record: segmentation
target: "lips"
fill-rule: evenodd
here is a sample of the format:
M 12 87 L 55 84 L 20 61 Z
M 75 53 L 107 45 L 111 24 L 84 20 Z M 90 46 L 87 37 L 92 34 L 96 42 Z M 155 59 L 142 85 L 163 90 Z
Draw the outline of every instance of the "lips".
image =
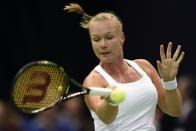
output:
M 111 52 L 101 52 L 101 54 L 106 55 L 104 54 L 109 54 Z

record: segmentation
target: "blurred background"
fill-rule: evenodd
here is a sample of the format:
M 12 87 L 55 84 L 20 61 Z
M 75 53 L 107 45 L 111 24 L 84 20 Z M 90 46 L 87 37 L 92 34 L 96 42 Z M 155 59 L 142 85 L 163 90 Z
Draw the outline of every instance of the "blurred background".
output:
M 104 11 L 112 11 L 120 17 L 124 25 L 124 30 L 126 39 L 124 47 L 125 53 L 125 58 L 130 59 L 143 58 L 149 60 L 156 68 L 156 60 L 159 59 L 159 48 L 160 44 L 166 45 L 171 40 L 174 44 L 174 48 L 180 43 L 185 53 L 185 58 L 180 67 L 178 77 L 185 76 L 194 83 L 195 82 L 196 64 L 194 60 L 196 55 L 195 39 L 196 33 L 196 2 L 193 0 L 150 0 L 146 1 L 134 0 L 123 0 L 119 1 L 115 0 L 106 0 L 104 1 L 98 0 L 26 0 L 11 0 L 5 1 L 1 4 L 1 25 L 0 72 L 0 130 L 12 130 L 14 126 L 16 130 L 64 130 L 89 131 L 93 130 L 92 120 L 84 102 L 82 97 L 75 99 L 75 105 L 66 103 L 54 109 L 44 113 L 30 118 L 14 111 L 10 104 L 10 100 L 9 93 L 11 89 L 11 82 L 18 70 L 26 63 L 37 60 L 50 60 L 64 67 L 67 72 L 74 78 L 81 83 L 88 73 L 98 64 L 98 60 L 94 55 L 91 46 L 88 31 L 80 27 L 79 23 L 81 19 L 80 15 L 64 12 L 63 9 L 66 4 L 76 2 L 80 4 L 89 15 L 94 15 L 99 12 Z M 178 128 L 174 127 L 166 129 L 165 125 L 176 123 L 176 119 L 164 115 L 158 111 L 157 116 L 157 125 L 159 130 L 170 131 L 180 131 L 178 130 L 188 131 L 182 123 L 176 124 Z M 189 122 L 189 128 L 195 126 L 190 122 L 195 120 L 196 114 L 194 110 L 194 104 L 188 104 L 192 107 L 185 105 L 185 112 L 192 111 L 191 116 L 195 116 L 190 120 L 184 119 Z M 192 84 L 186 87 L 191 88 L 191 99 L 195 100 L 195 91 Z M 52 128 L 48 128 L 52 120 L 58 121 Z M 183 125 L 182 128 L 177 125 Z M 36 129 L 32 127 L 41 127 Z M 75 108 L 79 109 L 74 112 Z M 79 111 L 80 115 L 76 115 Z

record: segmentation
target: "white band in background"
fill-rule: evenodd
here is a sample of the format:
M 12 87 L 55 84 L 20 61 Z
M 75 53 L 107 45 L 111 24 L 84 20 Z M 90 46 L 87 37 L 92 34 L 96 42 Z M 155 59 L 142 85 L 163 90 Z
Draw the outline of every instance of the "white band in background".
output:
M 171 81 L 165 82 L 161 79 L 161 82 L 163 86 L 166 90 L 173 90 L 177 88 L 177 82 L 176 77 L 175 79 Z

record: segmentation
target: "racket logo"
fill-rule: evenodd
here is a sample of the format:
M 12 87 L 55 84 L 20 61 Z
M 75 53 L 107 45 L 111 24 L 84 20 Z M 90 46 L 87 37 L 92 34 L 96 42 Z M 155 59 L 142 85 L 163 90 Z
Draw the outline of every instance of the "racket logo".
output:
M 30 83 L 29 83 L 26 91 L 27 93 L 28 94 L 24 96 L 22 102 L 24 106 L 27 103 L 37 103 L 41 101 L 45 98 L 47 91 L 47 89 L 50 83 L 51 78 L 50 74 L 46 73 L 48 72 L 40 71 L 36 71 L 32 73 L 30 77 Z M 39 92 L 40 93 L 35 93 L 35 92 Z

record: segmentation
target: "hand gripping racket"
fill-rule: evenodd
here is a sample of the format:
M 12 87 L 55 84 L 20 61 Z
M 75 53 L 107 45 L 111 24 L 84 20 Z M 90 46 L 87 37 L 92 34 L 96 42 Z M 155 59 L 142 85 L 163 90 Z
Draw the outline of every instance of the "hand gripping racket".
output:
M 12 83 L 12 89 L 11 93 L 12 99 L 16 107 L 25 113 L 32 114 L 38 113 L 46 110 L 56 106 L 58 104 L 71 98 L 87 94 L 90 95 L 95 95 L 104 96 L 109 95 L 112 91 L 113 90 L 107 88 L 93 87 L 84 87 L 84 86 L 68 76 L 62 67 L 50 61 L 36 61 L 29 63 L 22 67 L 16 75 Z M 81 91 L 70 94 L 69 93 L 68 95 L 69 91 L 70 82 L 81 89 Z

